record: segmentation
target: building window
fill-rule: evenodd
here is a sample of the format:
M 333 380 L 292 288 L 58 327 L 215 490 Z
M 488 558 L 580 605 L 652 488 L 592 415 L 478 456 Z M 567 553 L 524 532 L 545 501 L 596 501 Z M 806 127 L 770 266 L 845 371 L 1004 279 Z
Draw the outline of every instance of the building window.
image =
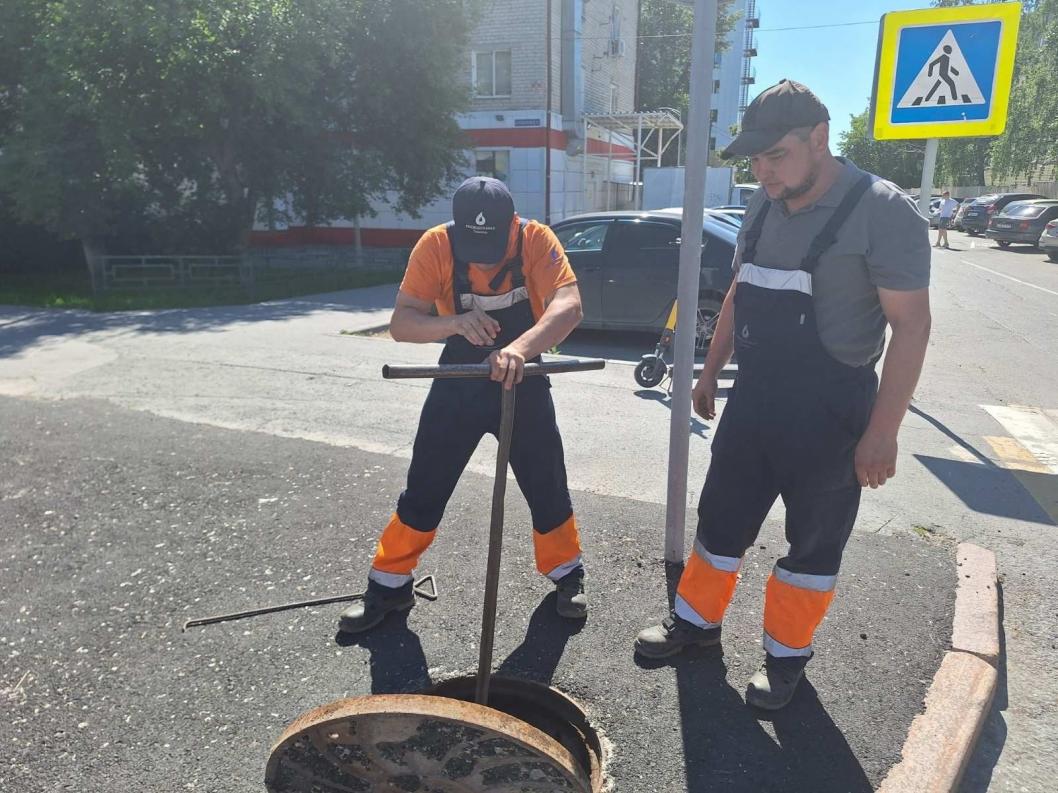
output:
M 714 137 L 710 137 L 709 142 L 709 151 L 715 151 L 716 149 L 716 138 Z
M 720 68 L 722 64 L 723 53 L 717 50 L 714 54 L 714 68 Z
M 482 150 L 475 150 L 475 174 L 479 176 L 488 176 L 504 182 L 508 181 L 510 173 L 510 150 Z
M 721 81 L 717 79 L 713 81 L 713 93 L 716 94 L 720 93 Z
M 715 124 L 718 120 L 718 109 L 714 108 L 710 110 L 710 122 Z
M 611 83 L 610 90 L 610 112 L 614 113 L 618 112 L 619 102 L 619 94 L 617 85 Z
M 479 97 L 511 97 L 511 50 L 502 51 L 478 52 L 472 52 L 472 81 L 475 95 Z

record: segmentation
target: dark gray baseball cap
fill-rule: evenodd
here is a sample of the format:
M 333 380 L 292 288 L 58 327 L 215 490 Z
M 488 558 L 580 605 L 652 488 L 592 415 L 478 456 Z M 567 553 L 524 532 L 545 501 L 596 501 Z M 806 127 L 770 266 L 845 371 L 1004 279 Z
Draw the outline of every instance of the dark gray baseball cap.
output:
M 794 129 L 815 126 L 830 119 L 827 109 L 819 99 L 805 86 L 792 80 L 785 79 L 766 89 L 753 100 L 744 113 L 739 134 L 721 154 L 723 158 L 743 156 L 754 156 L 772 147 L 782 138 Z
M 450 234 L 455 255 L 460 261 L 484 264 L 496 264 L 503 261 L 507 249 L 511 224 L 515 212 L 513 199 L 504 182 L 489 177 L 475 176 L 464 181 L 457 189 L 453 198 L 453 223 Z

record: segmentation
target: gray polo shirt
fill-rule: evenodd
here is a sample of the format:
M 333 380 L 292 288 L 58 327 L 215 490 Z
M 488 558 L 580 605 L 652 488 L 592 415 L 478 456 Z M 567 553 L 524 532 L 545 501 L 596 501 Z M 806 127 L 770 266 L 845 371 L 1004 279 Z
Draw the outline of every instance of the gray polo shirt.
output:
M 823 254 L 813 277 L 813 297 L 820 337 L 825 348 L 838 360 L 853 366 L 865 365 L 882 353 L 886 322 L 879 300 L 877 288 L 904 291 L 926 288 L 929 284 L 931 252 L 927 224 L 907 194 L 891 183 L 873 175 L 871 185 L 839 231 L 834 245 Z M 847 192 L 865 172 L 844 158 L 838 158 L 845 166 L 837 181 L 815 204 L 790 215 L 782 201 L 773 201 L 758 241 L 754 263 L 762 266 L 792 270 L 798 268 L 810 245 Z M 735 263 L 737 269 L 747 233 L 767 198 L 765 189 L 758 189 L 750 199 L 738 239 Z

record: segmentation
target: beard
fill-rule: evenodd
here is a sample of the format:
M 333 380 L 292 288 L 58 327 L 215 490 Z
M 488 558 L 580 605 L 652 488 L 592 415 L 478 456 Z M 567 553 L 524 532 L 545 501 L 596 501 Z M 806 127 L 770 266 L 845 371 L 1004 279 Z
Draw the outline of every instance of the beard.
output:
M 785 201 L 799 197 L 809 192 L 815 185 L 818 179 L 820 170 L 818 166 L 813 166 L 806 178 L 799 184 L 792 187 L 784 188 L 778 199 Z

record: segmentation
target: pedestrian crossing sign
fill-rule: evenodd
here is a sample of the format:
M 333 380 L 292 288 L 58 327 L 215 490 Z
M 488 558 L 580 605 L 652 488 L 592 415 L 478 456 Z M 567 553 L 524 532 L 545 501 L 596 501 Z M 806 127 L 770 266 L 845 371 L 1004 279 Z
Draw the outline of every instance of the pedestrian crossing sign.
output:
M 885 13 L 881 20 L 874 90 L 871 105 L 871 128 L 875 139 L 909 139 L 992 136 L 1001 134 L 1005 127 L 1021 9 L 1021 3 L 997 3 Z

